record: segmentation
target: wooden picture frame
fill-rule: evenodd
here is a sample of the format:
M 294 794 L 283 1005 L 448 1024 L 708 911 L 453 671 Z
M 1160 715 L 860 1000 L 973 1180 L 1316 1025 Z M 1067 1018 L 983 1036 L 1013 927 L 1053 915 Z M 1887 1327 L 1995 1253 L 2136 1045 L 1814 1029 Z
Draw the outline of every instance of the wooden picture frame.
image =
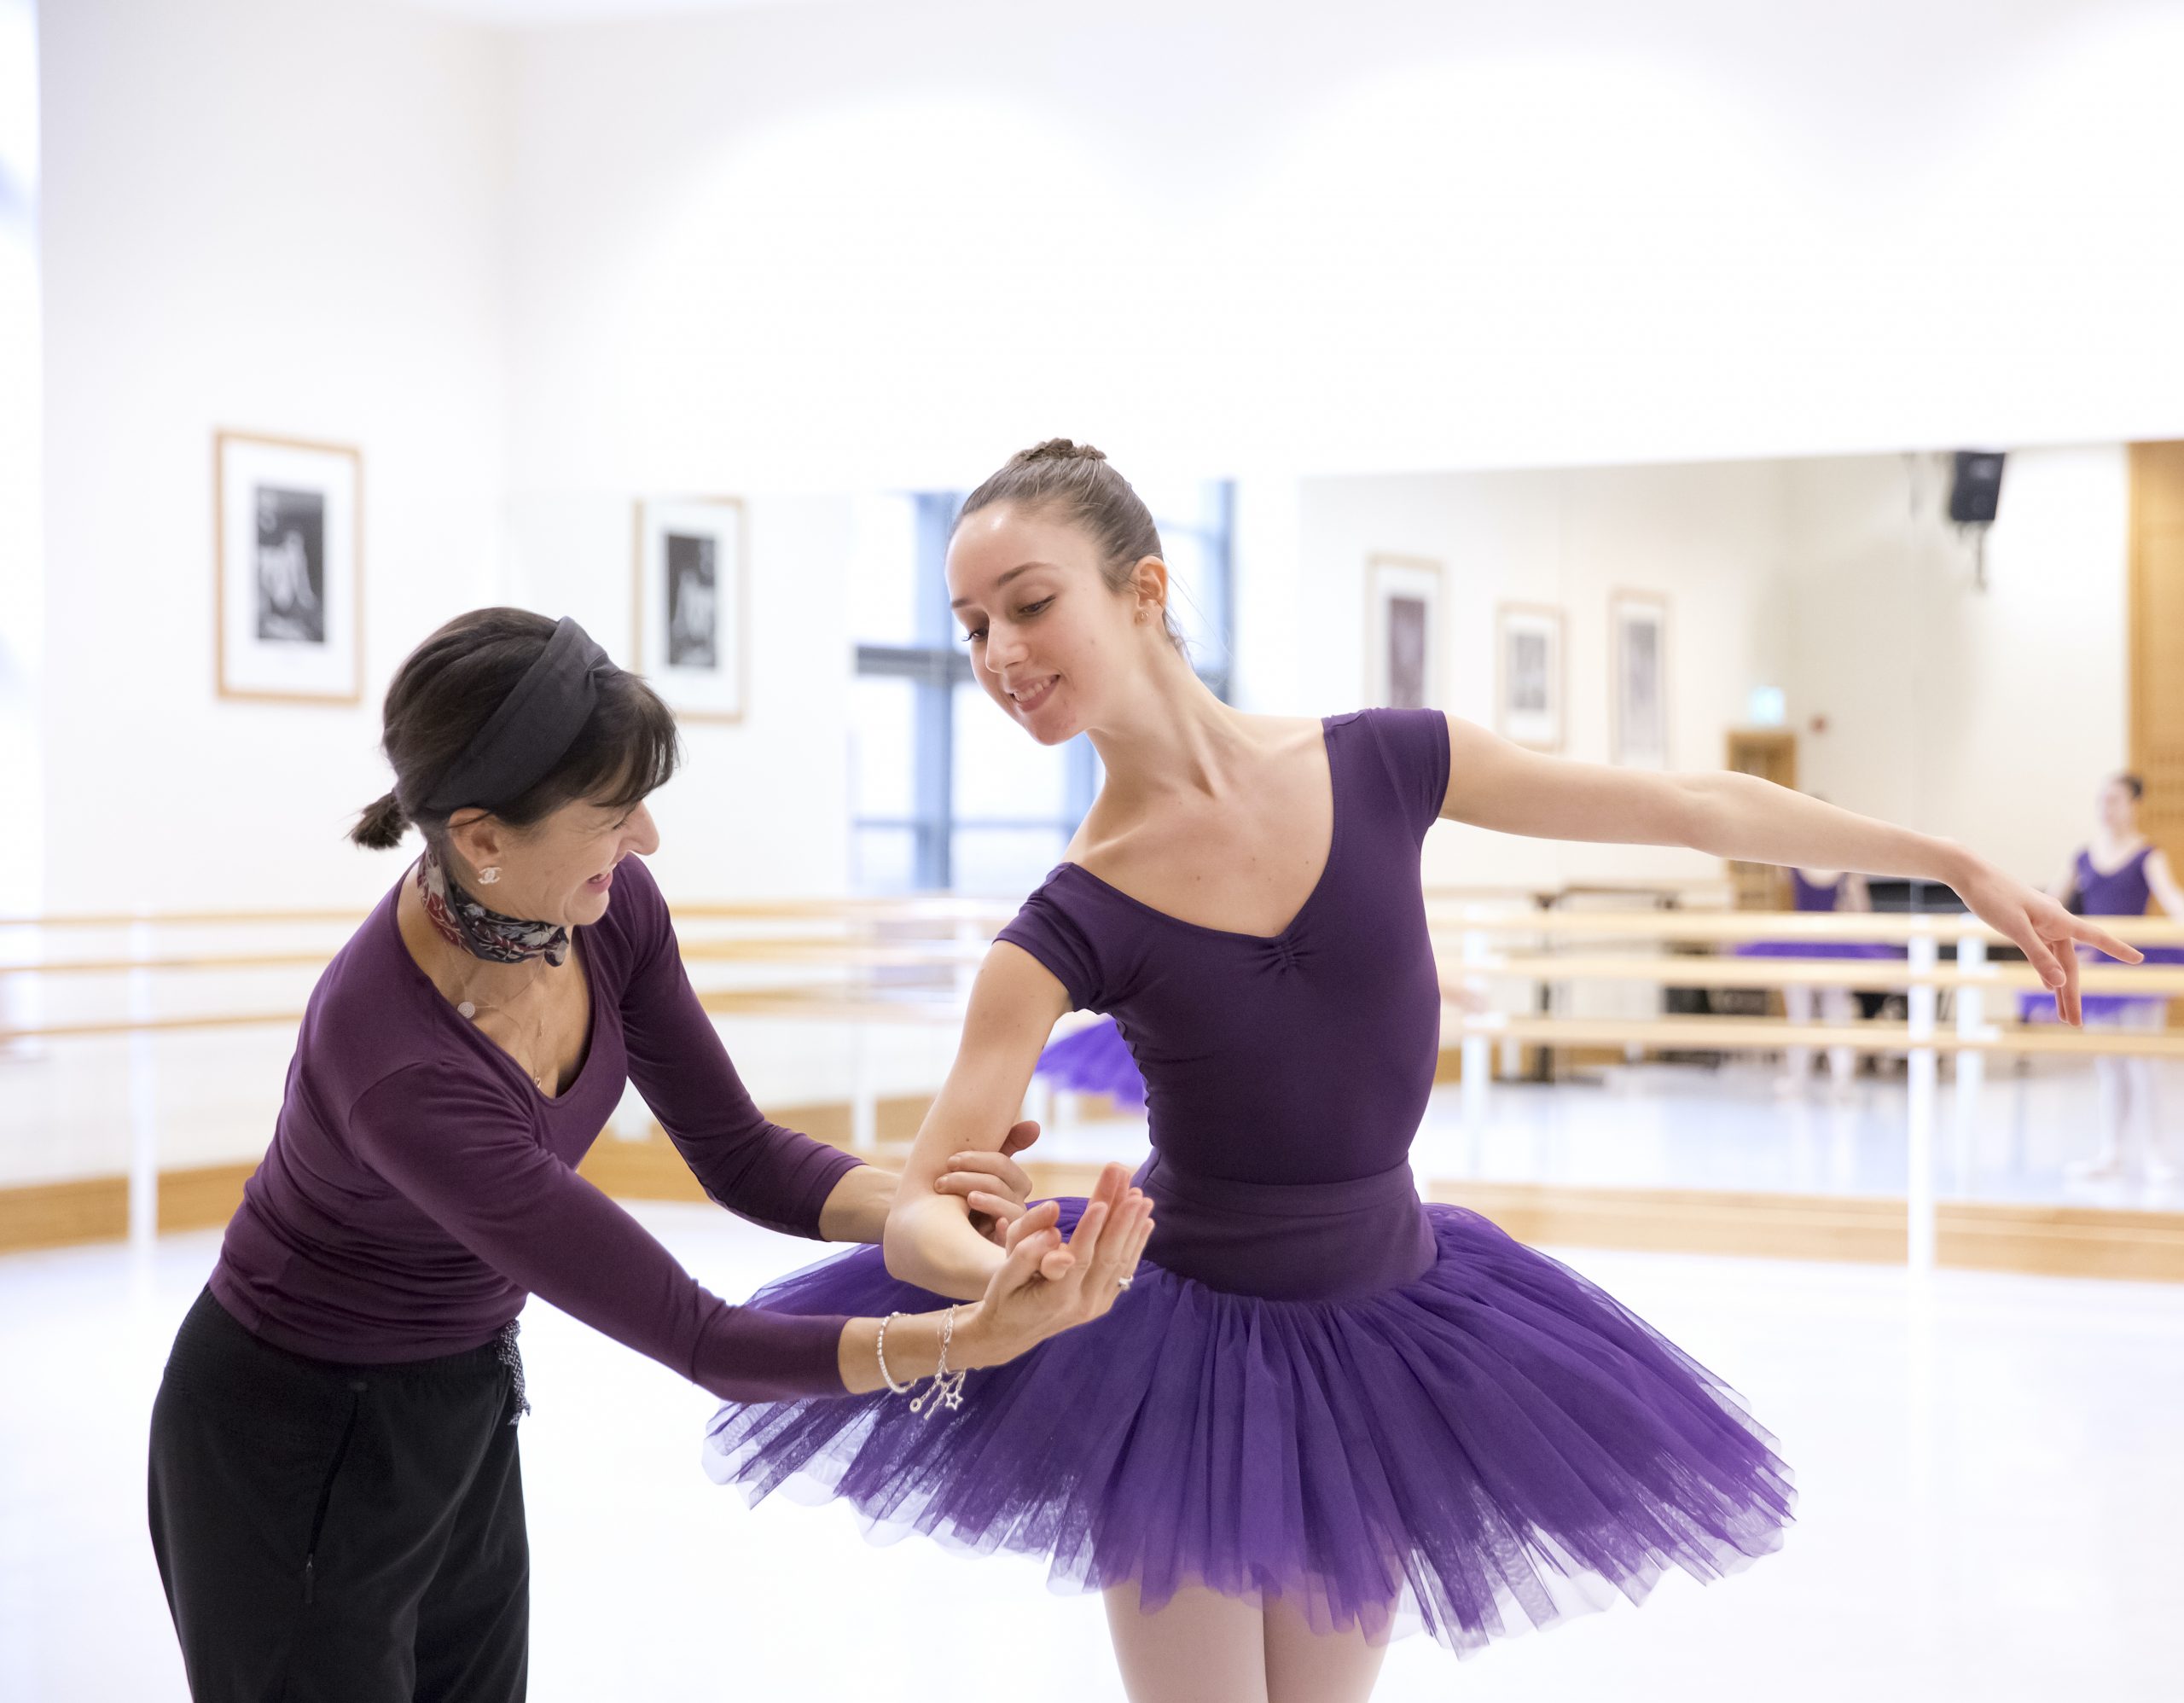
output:
M 1566 741 L 1566 619 L 1560 607 L 1517 602 L 1497 604 L 1496 614 L 1496 723 L 1497 733 L 1518 745 L 1545 753 L 1560 753 Z
M 363 607 L 363 528 L 361 452 L 353 446 L 222 429 L 214 433 L 213 481 L 215 689 L 218 700 L 354 706 L 362 700 L 364 671 Z
M 1670 677 L 1667 598 L 1657 593 L 1620 590 L 1611 592 L 1609 618 L 1611 761 L 1626 766 L 1665 770 L 1670 764 Z
M 1438 706 L 1443 693 L 1443 570 L 1438 561 L 1391 554 L 1374 554 L 1368 557 L 1364 700 L 1368 706 L 1412 708 Z
M 732 724 L 742 720 L 747 709 L 749 579 L 745 505 L 734 497 L 641 499 L 634 506 L 633 617 L 630 667 L 644 677 L 682 721 Z

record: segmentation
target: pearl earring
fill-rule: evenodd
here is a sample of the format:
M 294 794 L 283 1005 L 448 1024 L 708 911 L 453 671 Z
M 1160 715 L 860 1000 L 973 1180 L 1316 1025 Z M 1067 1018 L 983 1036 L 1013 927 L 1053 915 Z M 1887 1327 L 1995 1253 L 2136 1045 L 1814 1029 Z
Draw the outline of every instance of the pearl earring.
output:
M 480 885 L 491 885 L 497 883 L 501 877 L 501 871 L 497 866 L 488 866 L 479 870 L 478 876 Z

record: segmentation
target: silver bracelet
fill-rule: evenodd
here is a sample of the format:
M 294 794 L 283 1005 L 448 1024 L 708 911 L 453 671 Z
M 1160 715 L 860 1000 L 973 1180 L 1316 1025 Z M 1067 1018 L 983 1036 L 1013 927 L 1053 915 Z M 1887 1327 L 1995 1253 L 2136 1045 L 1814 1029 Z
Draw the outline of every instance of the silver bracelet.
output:
M 944 1319 L 937 1371 L 932 1380 L 932 1387 L 909 1403 L 913 1413 L 922 1412 L 929 1418 L 928 1401 L 936 1408 L 959 1409 L 961 1404 L 961 1390 L 967 1373 L 961 1369 L 951 1374 L 948 1367 L 948 1354 L 957 1307 L 951 1305 Z
M 885 1337 L 888 1326 L 899 1313 L 892 1313 L 880 1321 L 876 1344 L 878 1362 L 885 1386 L 891 1394 L 907 1395 L 915 1387 L 915 1383 L 897 1385 L 892 1378 L 885 1358 Z

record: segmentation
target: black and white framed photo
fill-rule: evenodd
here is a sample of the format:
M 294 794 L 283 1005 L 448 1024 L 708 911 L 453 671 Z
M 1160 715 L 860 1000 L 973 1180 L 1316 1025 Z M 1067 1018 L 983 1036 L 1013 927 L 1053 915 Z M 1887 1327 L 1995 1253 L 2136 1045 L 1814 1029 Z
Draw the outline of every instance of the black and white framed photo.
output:
M 734 498 L 690 498 L 639 502 L 636 514 L 636 603 L 632 663 L 682 719 L 735 722 L 745 714 L 746 577 L 743 505 Z
M 1610 651 L 1612 672 L 1611 753 L 1612 762 L 1633 767 L 1664 768 L 1669 764 L 1666 599 L 1653 594 L 1618 590 L 1612 594 L 1610 606 Z
M 216 684 L 220 698 L 346 704 L 359 702 L 363 680 L 361 456 L 355 448 L 222 430 L 215 445 Z
M 1407 708 L 1429 707 L 1440 700 L 1442 573 L 1439 563 L 1406 556 L 1375 554 L 1368 560 L 1367 702 L 1374 706 Z
M 1565 620 L 1561 609 L 1549 606 L 1504 603 L 1496 610 L 1496 731 L 1514 743 L 1548 753 L 1561 751 L 1565 739 Z

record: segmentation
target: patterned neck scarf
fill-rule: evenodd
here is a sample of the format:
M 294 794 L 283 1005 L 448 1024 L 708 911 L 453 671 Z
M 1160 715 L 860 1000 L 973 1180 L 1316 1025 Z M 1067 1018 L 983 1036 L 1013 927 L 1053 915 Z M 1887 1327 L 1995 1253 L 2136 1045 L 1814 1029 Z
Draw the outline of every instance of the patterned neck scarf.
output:
M 493 962 L 514 964 L 543 956 L 550 966 L 561 966 L 569 955 L 570 938 L 566 927 L 511 918 L 489 910 L 461 887 L 453 879 L 429 845 L 416 865 L 416 881 L 425 911 L 444 939 L 474 956 Z

